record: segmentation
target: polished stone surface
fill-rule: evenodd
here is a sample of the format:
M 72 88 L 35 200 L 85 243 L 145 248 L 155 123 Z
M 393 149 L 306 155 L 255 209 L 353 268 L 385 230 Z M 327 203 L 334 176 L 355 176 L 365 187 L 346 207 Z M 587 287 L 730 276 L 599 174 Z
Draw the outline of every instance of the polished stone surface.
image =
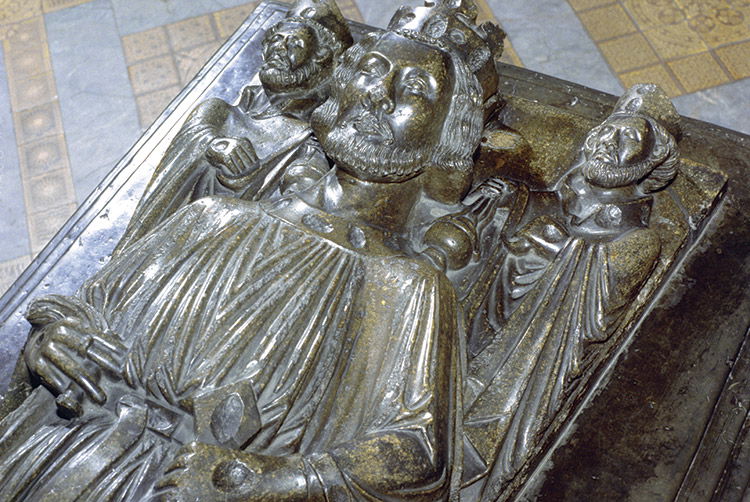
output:
M 398 0 L 382 0 L 375 2 L 360 2 L 358 4 L 363 20 L 367 24 L 385 29 L 394 11 L 401 5 L 405 4 L 405 2 Z
M 750 133 L 750 113 L 748 113 L 748 104 L 750 104 L 750 78 L 725 84 L 688 95 L 679 96 L 674 99 L 676 107 L 685 115 L 693 117 L 699 117 L 703 120 L 730 128 L 735 127 L 744 132 Z
M 206 0 L 198 2 L 191 0 L 168 0 L 164 1 L 142 0 L 111 0 L 111 4 L 114 11 L 118 26 L 118 30 L 121 35 L 127 35 L 170 23 L 215 12 L 248 3 L 246 0 Z
M 19 162 L 11 112 L 10 95 L 7 82 L 3 81 L 0 84 L 0 207 L 2 214 L 0 228 L 0 261 L 13 260 L 30 253 L 22 180 L 17 166 Z M 0 53 L 0 72 L 5 73 L 5 57 Z M 11 284 L 4 284 L 0 275 L 0 285 L 8 286 Z
M 594 42 L 590 39 L 573 10 L 568 3 L 555 0 L 536 0 L 532 2 L 524 0 L 490 0 L 491 7 L 501 20 L 524 66 L 532 70 L 575 82 L 585 82 L 587 86 L 613 94 L 621 94 L 623 87 L 611 71 Z
M 99 183 L 108 166 L 113 167 L 140 132 L 133 92 L 129 80 L 114 12 L 107 0 L 96 0 L 90 3 L 48 14 L 45 18 L 52 62 L 62 114 L 63 126 L 68 144 L 77 146 L 68 150 L 77 203 L 82 203 Z M 92 68 L 96 68 L 97 79 L 91 79 Z

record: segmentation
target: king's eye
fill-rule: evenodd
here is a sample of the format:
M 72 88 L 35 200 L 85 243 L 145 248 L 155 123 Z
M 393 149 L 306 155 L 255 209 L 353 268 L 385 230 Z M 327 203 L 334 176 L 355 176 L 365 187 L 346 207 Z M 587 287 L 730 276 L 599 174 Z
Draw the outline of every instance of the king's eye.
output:
M 365 73 L 363 74 L 373 75 L 378 73 L 381 65 L 377 59 L 373 58 L 369 58 L 364 60 L 360 63 L 359 68 L 360 72 Z
M 628 138 L 636 141 L 640 140 L 638 132 L 632 128 L 628 128 L 624 131 L 624 135 Z
M 410 77 L 405 80 L 404 85 L 406 90 L 413 94 L 426 95 L 428 91 L 428 87 L 426 82 L 422 78 L 416 77 Z

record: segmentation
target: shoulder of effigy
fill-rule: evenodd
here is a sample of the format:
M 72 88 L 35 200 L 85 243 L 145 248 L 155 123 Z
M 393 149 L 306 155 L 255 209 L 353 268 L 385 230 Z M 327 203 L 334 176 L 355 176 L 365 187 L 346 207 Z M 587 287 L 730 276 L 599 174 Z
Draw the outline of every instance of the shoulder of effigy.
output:
M 184 208 L 185 216 L 190 219 L 203 219 L 208 218 L 214 220 L 219 219 L 224 220 L 228 223 L 244 217 L 257 217 L 261 212 L 258 202 L 244 200 L 230 196 L 213 195 L 201 198 L 193 202 Z
M 200 121 L 201 123 L 214 116 L 220 116 L 224 117 L 227 113 L 231 113 L 236 107 L 235 107 L 218 97 L 211 97 L 199 103 L 192 109 L 187 123 L 195 123 L 196 120 Z

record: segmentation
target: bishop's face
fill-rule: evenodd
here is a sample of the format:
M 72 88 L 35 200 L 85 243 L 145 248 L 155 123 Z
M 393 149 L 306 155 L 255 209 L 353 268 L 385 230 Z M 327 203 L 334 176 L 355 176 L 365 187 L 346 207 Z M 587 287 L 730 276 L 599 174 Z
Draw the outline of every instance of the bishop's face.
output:
M 266 37 L 263 43 L 263 52 L 264 62 L 259 72 L 259 77 L 265 89 L 273 93 L 293 93 L 307 90 L 313 87 L 321 74 L 321 68 L 316 58 L 316 48 L 317 40 L 310 27 L 297 22 L 281 21 Z
M 584 161 L 580 170 L 576 170 L 566 179 L 561 188 L 560 194 L 564 210 L 570 218 L 571 228 L 598 227 L 609 227 L 620 220 L 619 205 L 636 197 L 635 192 L 637 182 L 647 175 L 653 167 L 653 160 L 651 156 L 655 143 L 654 131 L 646 120 L 635 116 L 612 116 L 589 132 L 583 147 Z
M 315 40 L 310 27 L 295 23 L 281 25 L 272 35 L 265 40 L 263 50 L 264 64 L 269 67 L 285 71 L 294 71 L 304 64 L 313 56 Z
M 653 135 L 647 122 L 643 118 L 635 117 L 617 117 L 608 120 L 594 132 L 594 137 L 588 158 L 617 166 L 627 167 L 643 161 L 649 156 L 653 142 Z
M 324 113 L 323 126 L 315 128 L 327 153 L 333 157 L 341 168 L 361 179 L 369 181 L 400 181 L 419 174 L 440 142 L 444 124 L 450 106 L 454 80 L 452 69 L 448 56 L 438 49 L 393 33 L 386 33 L 356 62 L 352 78 L 342 86 L 333 86 L 331 102 Z
M 650 155 L 654 147 L 654 134 L 649 124 L 645 119 L 634 116 L 619 117 L 615 116 L 609 118 L 599 126 L 590 131 L 585 141 L 583 150 L 585 161 L 582 171 L 587 180 L 595 185 L 608 188 L 623 186 L 633 183 L 646 172 Z

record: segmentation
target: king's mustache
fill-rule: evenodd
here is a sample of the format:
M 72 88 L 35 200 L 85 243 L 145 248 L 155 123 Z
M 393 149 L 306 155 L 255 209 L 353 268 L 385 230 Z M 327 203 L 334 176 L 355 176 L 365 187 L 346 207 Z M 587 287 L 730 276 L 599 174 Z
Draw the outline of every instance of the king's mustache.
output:
M 359 108 L 351 120 L 356 131 L 367 136 L 375 136 L 381 139 L 386 144 L 392 144 L 394 140 L 394 134 L 389 122 L 382 117 L 383 112 L 378 109 L 363 103 Z
M 273 50 L 265 59 L 266 65 L 275 69 L 283 70 L 287 70 L 287 71 L 291 69 L 291 60 L 285 52 L 281 50 Z

